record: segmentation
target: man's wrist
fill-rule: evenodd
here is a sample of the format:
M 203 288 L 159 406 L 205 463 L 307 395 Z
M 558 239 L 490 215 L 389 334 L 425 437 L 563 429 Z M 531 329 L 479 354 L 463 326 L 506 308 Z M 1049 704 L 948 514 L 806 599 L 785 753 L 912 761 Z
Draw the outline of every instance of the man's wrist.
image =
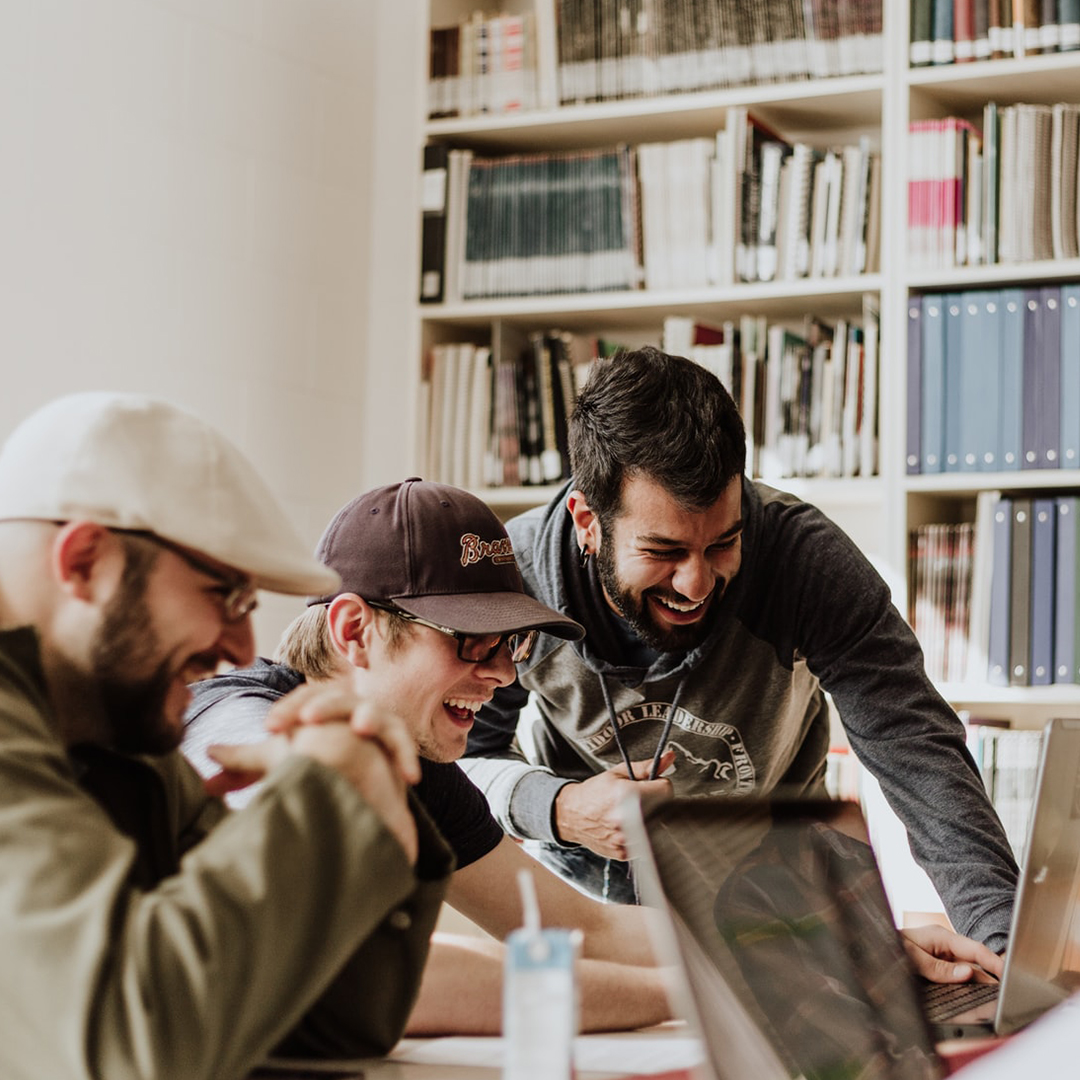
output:
M 558 836 L 555 819 L 557 798 L 563 787 L 574 782 L 565 778 L 556 776 L 547 768 L 531 769 L 520 778 L 514 789 L 509 808 L 509 818 L 513 833 L 521 837 L 564 846 L 570 846 Z

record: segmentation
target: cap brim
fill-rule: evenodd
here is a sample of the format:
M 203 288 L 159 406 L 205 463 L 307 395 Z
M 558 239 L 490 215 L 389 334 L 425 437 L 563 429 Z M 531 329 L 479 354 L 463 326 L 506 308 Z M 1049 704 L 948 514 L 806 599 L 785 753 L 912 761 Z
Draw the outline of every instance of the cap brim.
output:
M 500 590 L 499 592 L 444 595 L 427 595 L 419 597 L 394 597 L 393 602 L 404 611 L 463 633 L 488 634 L 532 630 L 541 630 L 566 640 L 579 640 L 586 633 L 582 625 L 550 608 L 524 593 Z

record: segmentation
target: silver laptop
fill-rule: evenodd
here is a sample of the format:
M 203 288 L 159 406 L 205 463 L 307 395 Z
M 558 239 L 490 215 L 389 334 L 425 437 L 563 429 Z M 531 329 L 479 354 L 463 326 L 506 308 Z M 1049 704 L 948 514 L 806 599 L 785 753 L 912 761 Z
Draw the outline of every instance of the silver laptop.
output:
M 844 802 L 723 799 L 694 799 L 628 807 L 626 829 L 645 901 L 670 913 L 661 955 L 679 956 L 684 978 L 682 1005 L 702 1034 L 713 1075 L 725 1080 L 753 1076 L 924 1078 L 943 1074 L 932 1040 L 955 1031 L 932 1031 L 923 1012 L 920 986 L 896 932 L 858 805 Z M 1007 968 L 1009 987 L 990 1011 L 1002 1031 L 1022 1025 L 1067 995 L 1079 967 L 1076 919 L 1080 753 L 1080 721 L 1055 721 L 1047 729 L 1038 806 L 1033 817 L 1029 859 L 1014 914 L 1014 935 Z M 1026 918 L 1039 924 L 1034 936 L 1016 930 Z M 991 1020 L 959 1026 L 988 1033 Z
M 936 1001 L 929 1015 L 940 1038 L 993 1032 L 1005 1035 L 1023 1027 L 1080 987 L 1080 720 L 1054 719 L 1046 725 L 1042 739 L 1034 805 L 1023 867 L 1014 906 L 1004 973 L 996 995 L 979 1005 L 940 1010 Z M 962 988 L 946 988 L 946 997 Z
M 704 798 L 675 800 L 627 810 L 625 826 L 644 901 L 668 913 L 657 949 L 663 957 L 678 957 L 683 979 L 679 1005 L 702 1036 L 710 1075 L 721 1080 L 858 1077 L 862 1080 L 932 1080 L 945 1074 L 921 1008 L 917 981 L 894 926 L 857 803 Z

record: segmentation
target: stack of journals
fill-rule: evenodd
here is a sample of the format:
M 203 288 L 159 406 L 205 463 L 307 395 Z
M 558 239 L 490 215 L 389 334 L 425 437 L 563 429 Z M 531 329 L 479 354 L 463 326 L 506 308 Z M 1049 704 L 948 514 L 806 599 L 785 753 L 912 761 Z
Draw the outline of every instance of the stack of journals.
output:
M 674 290 L 744 282 L 849 277 L 878 270 L 880 240 L 880 157 L 863 138 L 855 145 L 818 149 L 802 142 L 789 143 L 742 107 L 730 108 L 725 129 L 712 137 L 591 150 L 480 158 L 471 151 L 432 144 L 424 150 L 423 237 L 420 298 L 423 303 L 452 303 L 478 298 L 635 289 Z
M 802 0 L 757 0 L 753 5 L 732 0 L 699 0 L 692 4 L 624 0 L 619 4 L 599 4 L 592 0 L 535 0 L 520 13 L 489 16 L 477 11 L 458 24 L 435 27 L 430 32 L 428 113 L 431 118 L 493 114 L 579 103 L 720 88 L 744 84 L 880 72 L 883 64 L 881 0 L 806 3 Z
M 1018 863 L 1022 864 L 1035 794 L 1042 735 L 1040 730 L 1011 729 L 1008 722 L 971 718 L 967 720 L 968 746 L 978 766 L 990 798 L 1002 822 Z
M 908 305 L 908 394 L 906 464 L 908 473 L 989 472 L 1080 467 L 1080 284 L 1038 286 L 913 295 Z
M 1016 104 L 1000 107 L 992 101 L 984 107 L 982 131 L 958 117 L 913 121 L 909 126 L 908 255 L 914 269 L 940 269 L 954 266 L 1024 262 L 1077 257 L 1080 252 L 1080 223 L 1077 212 L 1078 148 L 1080 144 L 1080 104 Z
M 1015 56 L 1019 57 L 1080 49 L 1080 1 L 1061 0 L 1057 3 L 1036 3 L 1030 0 L 910 0 L 910 66 L 950 64 Z

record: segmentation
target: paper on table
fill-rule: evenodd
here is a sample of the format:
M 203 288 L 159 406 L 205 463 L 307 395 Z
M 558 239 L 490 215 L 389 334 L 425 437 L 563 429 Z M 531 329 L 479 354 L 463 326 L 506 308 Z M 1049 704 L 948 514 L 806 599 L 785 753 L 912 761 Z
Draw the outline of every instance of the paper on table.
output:
M 701 1043 L 692 1036 L 666 1036 L 648 1037 L 636 1032 L 633 1038 L 599 1035 L 580 1036 L 575 1040 L 574 1057 L 576 1070 L 580 1072 L 598 1071 L 642 1075 L 691 1068 L 702 1061 Z M 503 1043 L 499 1037 L 446 1037 L 431 1039 L 415 1044 L 405 1043 L 391 1053 L 390 1060 L 427 1064 L 502 1067 Z

